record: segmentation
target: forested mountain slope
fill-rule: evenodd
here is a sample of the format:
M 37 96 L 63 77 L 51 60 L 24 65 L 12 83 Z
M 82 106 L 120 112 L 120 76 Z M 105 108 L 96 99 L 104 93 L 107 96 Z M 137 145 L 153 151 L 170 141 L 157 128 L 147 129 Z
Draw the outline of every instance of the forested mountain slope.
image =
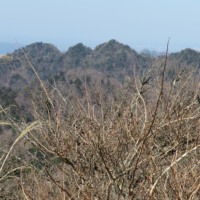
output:
M 45 80 L 59 72 L 77 68 L 86 69 L 95 69 L 111 76 L 120 77 L 120 74 L 128 74 L 132 73 L 132 69 L 134 64 L 141 71 L 145 68 L 151 65 L 151 63 L 155 61 L 155 58 L 148 55 L 141 55 L 139 54 L 128 46 L 120 43 L 114 40 L 108 42 L 98 46 L 93 50 L 87 47 L 80 43 L 72 47 L 70 47 L 68 51 L 64 53 L 62 53 L 54 46 L 50 44 L 39 43 L 35 43 L 25 47 L 23 49 L 31 63 L 40 76 L 41 80 Z M 18 50 L 13 53 L 9 54 L 5 57 L 0 59 L 0 67 L 1 71 L 0 76 L 0 86 L 10 87 L 13 89 L 18 89 L 23 87 L 21 81 L 15 71 L 15 67 L 26 83 L 29 83 L 36 79 L 36 77 L 34 73 L 21 50 Z

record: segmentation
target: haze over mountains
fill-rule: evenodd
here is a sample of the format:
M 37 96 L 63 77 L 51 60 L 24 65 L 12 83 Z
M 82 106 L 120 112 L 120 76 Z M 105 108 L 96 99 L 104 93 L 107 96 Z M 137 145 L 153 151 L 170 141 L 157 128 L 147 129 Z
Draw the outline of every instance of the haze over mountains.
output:
M 19 49 L 18 45 L 15 43 L 4 42 L 0 42 L 0 57 L 5 54 L 14 52 L 14 51 Z M 79 43 L 78 40 L 71 39 L 66 41 L 63 39 L 64 42 L 61 42 L 61 40 L 57 40 L 53 41 L 55 42 L 56 45 L 55 45 L 61 52 L 65 52 L 67 51 L 69 47 L 73 46 L 75 44 Z M 143 47 L 139 47 L 139 49 L 138 49 L 138 45 L 134 45 L 135 47 L 136 48 L 132 47 L 139 53 L 142 54 L 142 53 L 151 55 L 155 57 L 157 57 L 161 55 L 165 55 L 166 52 L 164 51 L 149 50 L 148 48 L 142 49 L 144 50 L 138 50 L 141 49 Z M 94 44 L 98 43 L 94 41 L 83 41 L 83 44 L 88 44 L 85 46 L 88 46 L 93 49 L 97 46 Z M 20 44 L 21 47 L 29 46 L 25 44 Z M 169 51 L 168 54 L 173 53 Z M 54 43 L 51 42 L 53 45 Z M 28 42 L 28 41 L 29 40 L 25 41 Z M 45 42 L 48 43 L 50 43 L 49 42 Z M 43 43 L 45 43 L 44 41 Z
M 20 48 L 18 46 L 16 43 L 3 42 L 0 42 L 0 55 L 4 55 L 8 53 L 11 53 Z M 66 43 L 62 43 L 60 40 L 60 44 L 58 41 L 55 41 L 55 43 L 58 49 L 62 52 L 63 52 L 67 51 L 69 47 L 73 46 L 75 44 L 79 43 L 78 40 L 68 40 L 64 42 Z M 136 47 L 135 45 L 136 49 L 134 48 L 136 51 L 142 53 L 149 54 L 156 57 L 160 55 L 166 54 L 165 53 L 165 51 L 161 52 L 162 51 L 158 51 L 152 50 L 152 51 L 148 49 L 147 48 L 142 50 L 142 51 L 137 48 L 137 44 Z M 96 47 L 96 42 L 88 41 L 84 41 L 81 43 L 86 44 L 88 44 L 85 46 L 88 46 L 93 49 Z M 28 45 L 25 45 L 30 43 L 26 43 L 24 44 L 20 44 L 21 47 L 24 47 Z M 42 42 L 44 43 L 48 43 L 50 42 Z M 54 44 L 52 41 L 51 43 Z
M 14 50 L 19 49 L 18 45 L 15 43 L 8 43 L 0 42 L 0 55 L 5 55 L 5 54 L 14 52 Z M 24 44 L 20 44 L 20 46 L 24 47 L 25 45 Z
M 16 43 L 12 43 L 0 42 L 0 55 L 5 55 L 5 54 L 14 52 L 14 51 L 19 49 L 19 47 Z M 165 54 L 165 52 L 149 51 L 151 50 L 145 49 L 139 52 L 142 53 L 149 54 L 156 57 L 157 57 L 157 56 Z M 67 46 L 70 44 L 66 45 L 66 49 L 65 47 L 64 49 L 64 44 L 61 49 L 63 50 L 58 49 L 63 52 L 64 50 L 65 48 L 65 51 L 66 51 L 68 47 Z M 19 45 L 22 47 L 28 46 L 29 45 L 21 44 Z M 72 46 L 73 46 L 73 44 L 69 45 Z M 75 45 L 75 42 L 74 43 Z

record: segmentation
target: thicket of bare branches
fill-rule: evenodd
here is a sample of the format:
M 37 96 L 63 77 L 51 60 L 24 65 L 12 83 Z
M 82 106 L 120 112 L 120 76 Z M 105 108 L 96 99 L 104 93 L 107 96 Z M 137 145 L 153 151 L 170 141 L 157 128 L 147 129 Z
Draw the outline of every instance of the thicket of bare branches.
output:
M 172 79 L 170 83 L 165 83 L 165 76 L 167 57 L 161 66 L 156 64 L 145 74 L 139 79 L 136 74 L 133 78 L 119 88 L 110 87 L 105 88 L 95 83 L 92 88 L 88 88 L 86 83 L 82 90 L 84 98 L 80 98 L 71 90 L 71 96 L 64 97 L 55 86 L 49 93 L 44 87 L 41 81 L 42 93 L 30 94 L 34 110 L 35 121 L 29 124 L 21 123 L 16 123 L 10 118 L 8 122 L 14 125 L 18 136 L 10 148 L 1 148 L 0 167 L 0 181 L 5 184 L 7 179 L 14 180 L 18 188 L 15 193 L 18 198 L 31 199 L 114 199 L 199 199 L 200 194 L 199 149 L 200 145 L 199 138 L 200 101 L 199 92 L 200 84 L 196 82 L 198 78 L 194 76 L 194 70 L 190 69 L 186 73 L 182 73 L 187 69 L 184 65 Z M 22 159 L 17 157 L 17 151 L 16 144 L 23 140 L 32 145 L 31 151 L 26 151 L 29 157 Z M 6 113 L 6 109 L 1 111 Z

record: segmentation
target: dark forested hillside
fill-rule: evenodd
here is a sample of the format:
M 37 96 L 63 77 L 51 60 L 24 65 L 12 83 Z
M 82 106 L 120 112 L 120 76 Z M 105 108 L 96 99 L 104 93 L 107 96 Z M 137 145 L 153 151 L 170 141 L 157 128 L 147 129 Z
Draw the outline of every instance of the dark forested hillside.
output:
M 180 66 L 183 64 L 188 65 L 194 65 L 199 68 L 200 66 L 200 52 L 198 52 L 192 49 L 188 48 L 186 49 L 185 49 L 178 53 L 171 53 L 168 58 L 169 64 L 171 63 L 175 64 L 175 63 Z
M 160 65 L 164 60 L 165 56 L 154 57 L 146 54 L 139 54 L 128 46 L 118 42 L 115 40 L 111 40 L 107 42 L 99 45 L 94 50 L 79 43 L 69 48 L 67 52 L 62 53 L 53 45 L 40 42 L 31 44 L 23 48 L 30 62 L 37 72 L 42 81 L 46 84 L 48 82 L 52 84 L 56 82 L 60 88 L 64 89 L 69 86 L 80 91 L 80 89 L 75 80 L 77 77 L 83 84 L 86 79 L 88 83 L 92 81 L 106 83 L 110 80 L 112 84 L 117 84 L 124 81 L 129 77 L 133 76 L 133 69 L 135 65 L 137 75 L 141 76 L 145 72 L 147 72 L 148 68 L 153 65 Z M 18 97 L 24 87 L 24 83 L 32 88 L 34 86 L 34 82 L 37 78 L 33 70 L 26 59 L 24 53 L 19 49 L 1 58 L 0 59 L 0 88 L 5 87 L 2 91 L 7 88 L 11 88 L 6 92 L 10 95 L 13 91 L 17 92 Z M 182 66 L 192 66 L 192 65 L 198 69 L 200 65 L 200 53 L 191 49 L 185 49 L 178 53 L 173 53 L 168 56 L 168 59 L 166 73 L 166 80 L 167 80 L 174 76 L 178 69 Z
M 38 73 L 41 79 L 45 80 L 58 73 L 61 71 L 65 72 L 71 69 L 81 68 L 82 69 L 94 69 L 113 77 L 122 77 L 126 74 L 132 73 L 132 69 L 134 64 L 140 72 L 156 60 L 154 57 L 147 55 L 141 55 L 139 54 L 128 46 L 120 43 L 114 40 L 109 41 L 98 46 L 93 50 L 87 47 L 80 43 L 72 47 L 65 53 L 61 53 L 56 47 L 51 44 L 37 43 L 32 44 L 23 48 L 23 49 L 31 63 Z M 9 54 L 5 57 L 0 59 L 0 67 L 1 71 L 0 76 L 0 86 L 10 87 L 15 90 L 24 86 L 15 71 L 16 66 L 17 71 L 24 79 L 25 83 L 29 83 L 36 79 L 36 77 L 32 69 L 26 59 L 23 52 L 21 50 L 17 50 L 13 53 Z
M 70 70 L 80 69 L 85 70 L 87 69 L 96 70 L 109 77 L 115 78 L 122 82 L 127 75 L 133 75 L 133 66 L 136 66 L 136 72 L 141 75 L 146 69 L 158 60 L 161 62 L 164 60 L 164 56 L 154 57 L 150 55 L 142 53 L 143 54 L 139 54 L 133 49 L 132 49 L 127 45 L 120 43 L 115 40 L 110 40 L 110 41 L 99 45 L 93 50 L 90 48 L 85 46 L 81 43 L 75 45 L 69 48 L 67 52 L 62 53 L 53 45 L 40 42 L 31 44 L 23 48 L 23 49 L 31 63 L 40 76 L 41 80 L 45 81 L 51 77 L 61 72 L 66 73 Z M 0 87 L 10 87 L 14 90 L 22 88 L 23 86 L 22 82 L 16 73 L 15 68 L 22 77 L 25 83 L 28 84 L 35 80 L 36 78 L 35 74 L 26 59 L 23 52 L 19 49 L 0 59 Z M 168 57 L 168 66 L 175 66 L 174 69 L 169 69 L 172 71 L 179 68 L 183 65 L 192 65 L 198 68 L 200 65 L 200 53 L 194 50 L 188 48 L 178 53 L 171 53 Z M 171 76 L 171 72 L 167 75 Z
M 17 50 L 13 53 L 9 54 L 7 54 L 7 56 L 0 59 L 0 71 L 1 69 L 0 78 L 0 86 L 3 86 L 10 87 L 13 89 L 18 89 L 22 87 L 23 85 L 19 77 L 16 73 L 15 69 L 16 67 L 17 72 L 22 76 L 26 83 L 30 83 L 31 81 L 35 80 L 36 77 L 33 70 L 31 68 L 25 57 L 23 52 L 21 50 Z M 44 80 L 56 73 L 60 71 L 60 69 L 56 68 L 55 65 L 56 61 L 60 55 L 61 54 L 58 49 L 54 46 L 50 44 L 36 43 L 35 43 L 23 48 L 23 49 L 27 55 L 27 56 L 31 63 L 39 74 L 42 79 L 43 80 Z

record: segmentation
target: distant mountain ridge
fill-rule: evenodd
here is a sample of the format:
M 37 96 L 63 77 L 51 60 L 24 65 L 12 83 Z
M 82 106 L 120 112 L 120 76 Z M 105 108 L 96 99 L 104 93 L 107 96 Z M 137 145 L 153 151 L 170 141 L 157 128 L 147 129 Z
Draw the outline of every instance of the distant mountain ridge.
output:
M 39 42 L 31 44 L 23 48 L 31 63 L 40 76 L 41 80 L 45 81 L 53 76 L 57 76 L 57 80 L 60 75 L 58 74 L 64 74 L 71 70 L 95 70 L 107 76 L 121 81 L 125 80 L 127 76 L 133 76 L 133 66 L 136 66 L 136 73 L 141 74 L 157 60 L 164 60 L 165 55 L 161 55 L 157 57 L 153 56 L 149 52 L 139 54 L 134 49 L 115 40 L 111 40 L 99 45 L 93 50 L 90 47 L 84 46 L 81 42 L 71 47 L 64 53 L 60 52 L 55 46 L 49 43 L 45 43 Z M 27 85 L 36 79 L 36 76 L 26 59 L 22 51 L 19 49 L 6 55 L 11 59 L 4 58 L 0 58 L 0 87 L 10 87 L 15 90 L 22 88 L 23 84 L 19 77 L 14 70 L 16 66 L 17 71 L 22 77 Z M 200 53 L 191 49 L 185 49 L 178 53 L 171 53 L 168 57 L 167 66 L 172 65 L 180 67 L 183 64 L 189 65 L 194 64 L 198 68 L 200 68 Z M 170 73 L 166 73 L 166 75 L 171 76 L 176 72 L 174 68 Z
M 165 53 L 167 52 L 163 52 L 151 51 L 147 49 L 143 49 L 140 53 L 142 54 L 146 54 L 151 55 L 156 57 L 159 56 L 167 54 Z
M 61 53 L 54 45 L 40 42 L 34 43 L 27 46 L 23 48 L 29 59 L 32 64 L 42 80 L 45 80 L 58 73 L 61 71 L 67 71 L 71 69 L 75 69 L 79 68 L 84 69 L 92 69 L 100 71 L 114 77 L 121 76 L 120 74 L 123 73 L 123 75 L 133 73 L 132 68 L 136 62 L 137 64 L 137 69 L 145 69 L 156 59 L 148 55 L 141 55 L 139 54 L 128 46 L 118 42 L 115 40 L 109 40 L 111 41 L 102 44 L 98 46 L 93 50 L 90 48 L 85 46 L 81 43 L 75 45 L 69 48 L 67 52 Z M 23 85 L 18 76 L 14 73 L 12 73 L 15 66 L 20 75 L 22 74 L 25 82 L 29 83 L 36 79 L 36 77 L 33 71 L 29 65 L 22 51 L 20 50 L 16 50 L 12 53 L 8 54 L 8 56 L 12 57 L 12 62 L 8 61 L 4 58 L 0 58 L 0 67 L 1 71 L 0 76 L 0 86 L 10 87 L 14 89 L 20 89 Z

